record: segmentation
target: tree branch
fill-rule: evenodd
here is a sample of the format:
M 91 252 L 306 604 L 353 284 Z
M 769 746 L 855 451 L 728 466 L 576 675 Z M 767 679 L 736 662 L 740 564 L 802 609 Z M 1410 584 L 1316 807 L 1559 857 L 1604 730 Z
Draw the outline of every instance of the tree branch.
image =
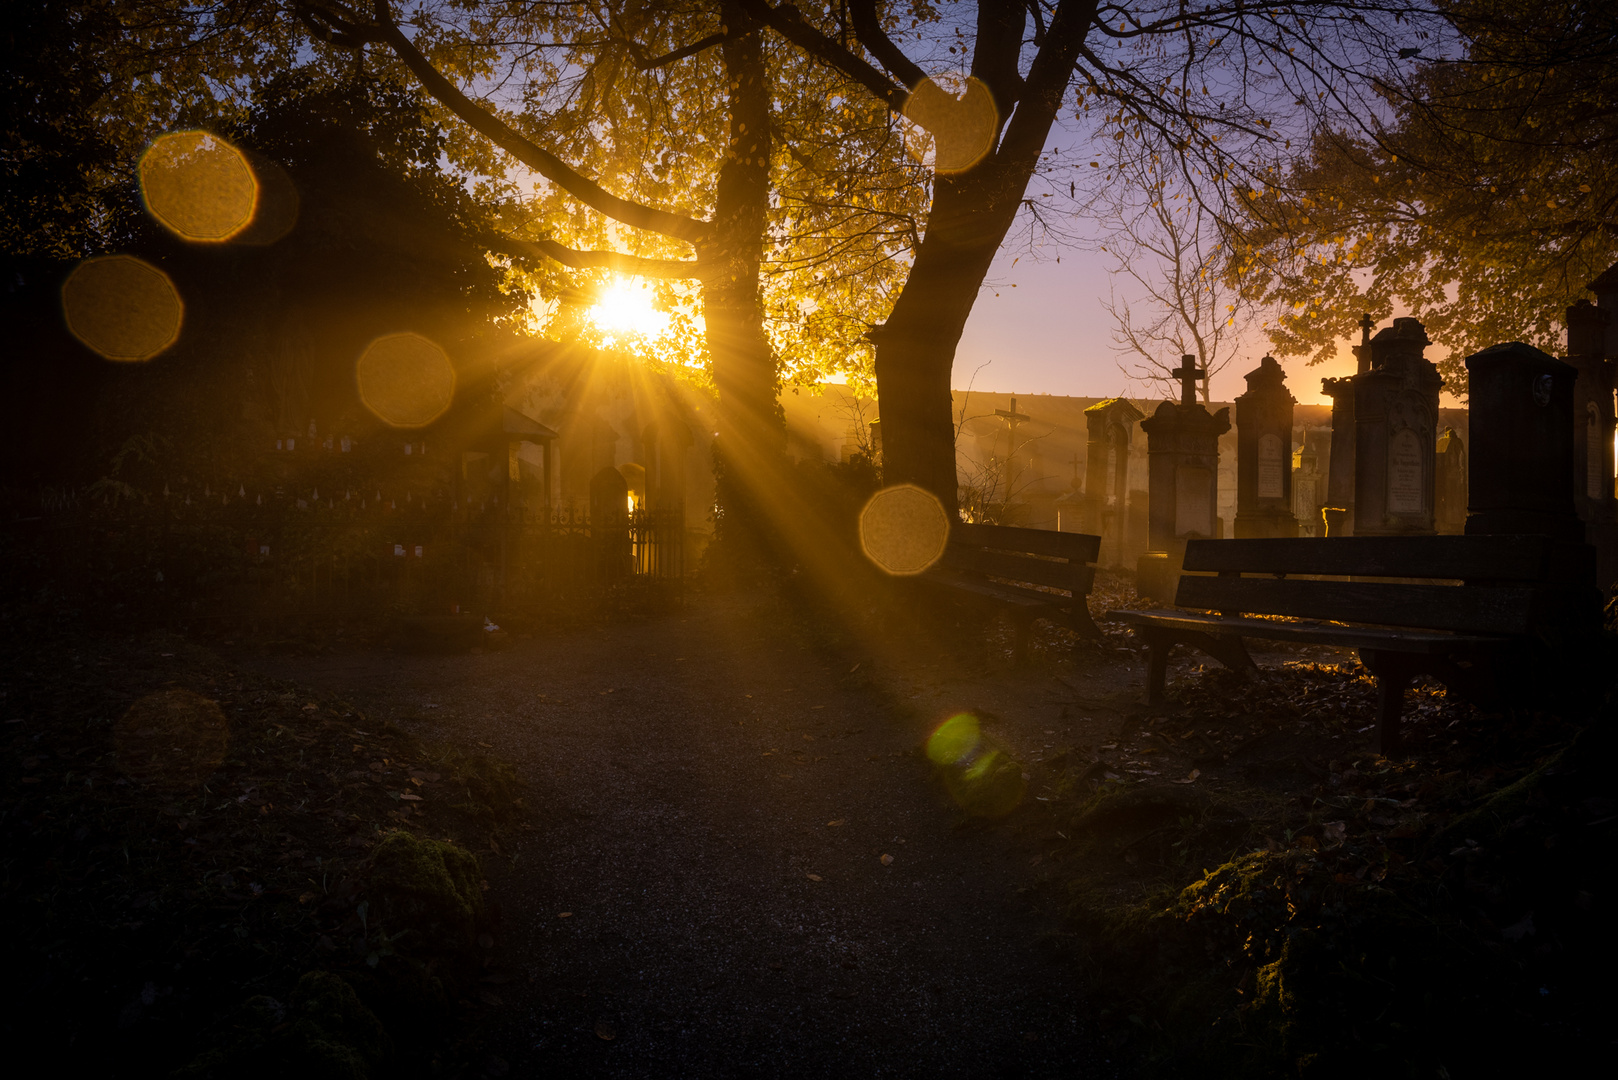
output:
M 492 250 L 518 256 L 548 258 L 574 269 L 608 269 L 622 274 L 659 279 L 702 278 L 704 270 L 701 260 L 677 260 L 653 259 L 610 251 L 586 251 L 569 248 L 552 239 L 528 240 L 492 233 L 481 237 L 482 242 Z
M 639 71 L 647 71 L 667 66 L 680 60 L 695 55 L 723 42 L 728 35 L 724 32 L 718 32 L 658 57 L 646 58 L 638 45 L 627 38 L 625 44 Z
M 714 236 L 711 223 L 657 209 L 613 195 L 550 152 L 522 135 L 486 108 L 469 98 L 433 65 L 387 15 L 385 7 L 378 5 L 375 19 L 367 23 L 354 17 L 343 5 L 324 0 L 300 4 L 300 13 L 306 12 L 353 40 L 384 44 L 413 72 L 426 90 L 472 128 L 588 206 L 621 223 L 679 239 L 700 250 Z
M 812 56 L 864 86 L 886 104 L 895 114 L 901 114 L 908 94 L 907 87 L 897 84 L 877 68 L 807 22 L 795 6 L 789 3 L 772 6 L 765 0 L 740 0 L 742 7 L 761 23 L 767 25 Z
M 926 77 L 922 70 L 903 53 L 884 31 L 876 15 L 875 0 L 851 0 L 849 10 L 856 38 L 883 66 L 908 88 L 913 90 Z

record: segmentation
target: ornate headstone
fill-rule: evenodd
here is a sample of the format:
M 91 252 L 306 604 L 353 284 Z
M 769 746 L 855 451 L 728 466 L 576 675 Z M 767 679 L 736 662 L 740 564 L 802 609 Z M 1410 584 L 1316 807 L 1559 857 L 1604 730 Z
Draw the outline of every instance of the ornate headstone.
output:
M 1196 367 L 1194 357 L 1186 355 L 1175 374 L 1182 386 L 1180 403 L 1164 402 L 1141 426 L 1148 436 L 1149 472 L 1149 547 L 1154 552 L 1170 551 L 1175 542 L 1194 537 L 1215 537 L 1218 481 L 1218 437 L 1230 429 L 1229 408 L 1212 414 L 1196 400 L 1196 385 L 1205 373 Z
M 1354 535 L 1432 535 L 1435 531 L 1435 457 L 1438 396 L 1443 380 L 1422 352 L 1430 342 L 1419 320 L 1401 317 L 1370 340 L 1370 369 L 1353 377 L 1355 433 Z
M 1237 538 L 1295 537 L 1298 533 L 1298 523 L 1292 512 L 1292 454 L 1291 441 L 1295 400 L 1285 387 L 1285 372 L 1272 356 L 1265 356 L 1259 367 L 1245 376 L 1248 389 L 1235 400 L 1237 435 L 1237 509 L 1233 531 Z
M 1469 511 L 1465 534 L 1533 534 L 1580 541 L 1584 536 L 1584 526 L 1573 509 L 1573 395 L 1577 369 L 1529 345 L 1515 342 L 1497 345 L 1468 357 L 1471 451 L 1469 478 Z

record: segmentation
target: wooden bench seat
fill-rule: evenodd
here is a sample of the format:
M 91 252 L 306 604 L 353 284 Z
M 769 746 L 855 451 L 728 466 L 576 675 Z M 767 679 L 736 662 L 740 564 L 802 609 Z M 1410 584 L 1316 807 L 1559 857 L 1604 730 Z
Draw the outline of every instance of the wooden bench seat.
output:
M 1101 537 L 1095 535 L 995 525 L 956 523 L 940 562 L 919 577 L 924 584 L 954 600 L 974 606 L 1008 612 L 1017 628 L 1017 657 L 1024 658 L 1033 621 L 1043 617 L 1067 627 L 1084 636 L 1099 639 L 1102 635 L 1089 613 L 1086 600 L 1093 584 Z
M 1119 611 L 1108 616 L 1129 624 L 1148 646 L 1147 699 L 1154 704 L 1162 702 L 1169 653 L 1178 643 L 1196 647 L 1236 670 L 1255 668 L 1243 642 L 1247 637 L 1354 648 L 1379 684 L 1377 747 L 1384 755 L 1397 752 L 1404 691 L 1416 675 L 1433 675 L 1457 693 L 1487 707 L 1499 698 L 1493 666 L 1508 661 L 1528 637 L 1550 630 L 1598 625 L 1601 599 L 1594 585 L 1594 550 L 1586 545 L 1532 536 L 1437 536 L 1298 539 L 1194 540 L 1188 543 L 1175 605 L 1196 611 Z

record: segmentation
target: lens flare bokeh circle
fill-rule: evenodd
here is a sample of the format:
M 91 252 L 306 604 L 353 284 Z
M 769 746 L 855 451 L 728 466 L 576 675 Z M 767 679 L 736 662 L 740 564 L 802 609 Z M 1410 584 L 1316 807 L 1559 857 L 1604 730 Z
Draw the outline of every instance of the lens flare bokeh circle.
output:
M 967 171 L 990 152 L 999 128 L 999 117 L 992 93 L 985 83 L 975 77 L 942 74 L 926 78 L 916 86 L 904 104 L 903 115 L 926 133 L 922 136 L 913 133 L 908 141 L 912 155 L 921 160 L 931 151 L 935 172 L 948 175 Z
M 229 726 L 217 702 L 185 689 L 176 688 L 147 695 L 134 703 L 114 726 L 113 738 L 118 768 L 131 778 L 148 784 L 173 788 L 199 787 L 222 764 L 229 742 Z
M 456 383 L 455 369 L 444 350 L 427 338 L 412 332 L 387 334 L 372 341 L 363 352 L 356 365 L 356 377 L 360 396 L 367 408 L 389 425 L 402 428 L 418 428 L 430 424 L 448 410 L 452 402 Z
M 1006 749 L 983 733 L 977 718 L 967 712 L 951 717 L 937 728 L 926 744 L 927 757 L 937 769 L 947 791 L 960 808 L 974 816 L 997 818 L 1009 813 L 1023 801 L 1027 788 L 1027 779 L 1022 766 Z
M 161 224 L 183 239 L 198 242 L 222 242 L 233 238 L 251 224 L 258 201 L 258 183 L 253 170 L 243 153 L 219 137 L 201 130 L 168 133 L 156 139 L 142 156 L 138 166 L 140 186 L 147 209 Z
M 949 518 L 940 501 L 931 493 L 913 484 L 902 484 L 886 488 L 873 495 L 861 512 L 859 519 L 859 534 L 862 548 L 868 558 L 887 573 L 898 575 L 913 575 L 925 571 L 941 558 L 948 540 L 950 528 Z
M 63 312 L 67 328 L 79 341 L 106 359 L 123 362 L 147 361 L 164 351 L 178 339 L 183 321 L 183 305 L 172 281 L 163 271 L 132 255 L 99 256 L 81 262 L 70 274 L 62 287 Z

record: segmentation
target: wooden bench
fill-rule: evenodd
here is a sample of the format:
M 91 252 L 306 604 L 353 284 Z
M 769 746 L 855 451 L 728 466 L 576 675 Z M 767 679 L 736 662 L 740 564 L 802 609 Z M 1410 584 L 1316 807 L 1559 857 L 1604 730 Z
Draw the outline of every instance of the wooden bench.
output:
M 1397 752 L 1404 691 L 1416 675 L 1433 675 L 1453 691 L 1487 708 L 1500 698 L 1491 666 L 1507 661 L 1529 636 L 1553 629 L 1599 626 L 1600 596 L 1594 585 L 1594 549 L 1586 545 L 1540 537 L 1504 535 L 1301 539 L 1192 540 L 1187 546 L 1175 606 L 1200 611 L 1118 611 L 1108 616 L 1127 623 L 1148 645 L 1147 700 L 1154 705 L 1162 701 L 1169 653 L 1177 643 L 1197 647 L 1233 669 L 1255 670 L 1242 639 L 1293 641 L 1354 648 L 1378 682 L 1377 750 L 1385 756 Z M 1282 616 L 1296 621 L 1248 617 Z
M 921 581 L 955 600 L 975 607 L 1007 611 L 1017 628 L 1016 657 L 1025 657 L 1032 624 L 1040 617 L 1062 624 L 1083 636 L 1099 639 L 1102 635 L 1088 611 L 1086 599 L 1092 587 L 1101 538 L 1095 535 L 995 525 L 955 523 L 941 561 L 920 576 Z

